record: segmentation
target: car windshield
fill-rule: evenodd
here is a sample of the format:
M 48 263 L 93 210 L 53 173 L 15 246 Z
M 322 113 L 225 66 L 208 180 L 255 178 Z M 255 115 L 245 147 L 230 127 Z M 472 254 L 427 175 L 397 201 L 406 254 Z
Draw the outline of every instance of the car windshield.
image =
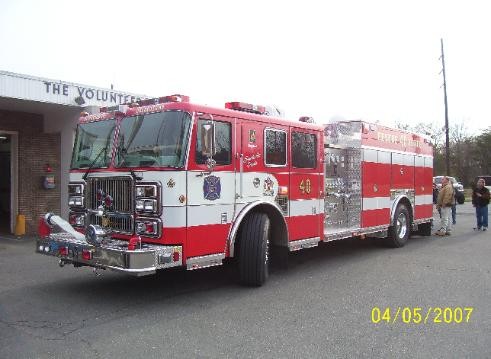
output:
M 78 124 L 74 146 L 71 168 L 73 169 L 93 167 L 97 168 L 108 167 L 111 159 L 111 151 L 114 134 L 114 130 L 116 124 L 114 119 Z
M 435 184 L 440 185 L 441 185 L 443 178 L 443 176 L 438 176 L 433 178 L 435 179 L 434 180 Z M 457 182 L 455 178 L 453 177 L 447 177 L 450 181 L 452 184 L 456 184 Z
M 168 111 L 156 113 L 145 114 L 123 118 L 118 139 L 118 145 L 116 153 L 115 163 L 115 167 L 183 167 L 185 159 L 188 140 L 191 118 L 188 113 L 180 111 Z

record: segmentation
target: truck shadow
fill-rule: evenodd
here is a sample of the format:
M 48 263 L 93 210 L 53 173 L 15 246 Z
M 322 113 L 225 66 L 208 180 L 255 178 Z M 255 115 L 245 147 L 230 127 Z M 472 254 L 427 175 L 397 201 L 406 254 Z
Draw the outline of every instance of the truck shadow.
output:
M 174 269 L 159 271 L 156 275 L 137 278 L 109 271 L 102 271 L 100 276 L 93 275 L 88 268 L 75 269 L 64 268 L 74 271 L 74 275 L 69 278 L 43 283 L 43 291 L 56 296 L 62 301 L 89 303 L 93 302 L 100 306 L 113 306 L 118 303 L 122 305 L 148 305 L 183 296 L 198 295 L 203 292 L 218 291 L 231 295 L 253 290 L 262 290 L 273 282 L 277 285 L 287 284 L 301 276 L 304 270 L 307 276 L 310 272 L 335 270 L 358 261 L 377 260 L 375 257 L 383 256 L 389 253 L 396 253 L 415 246 L 424 245 L 429 237 L 423 237 L 413 236 L 404 248 L 398 249 L 392 249 L 385 246 L 381 240 L 373 239 L 366 240 L 350 239 L 326 243 L 320 243 L 318 247 L 288 254 L 288 263 L 284 265 L 274 266 L 270 269 L 270 278 L 263 287 L 257 288 L 240 287 L 236 265 L 233 260 L 228 260 L 221 266 L 191 271 L 187 271 L 183 269 Z

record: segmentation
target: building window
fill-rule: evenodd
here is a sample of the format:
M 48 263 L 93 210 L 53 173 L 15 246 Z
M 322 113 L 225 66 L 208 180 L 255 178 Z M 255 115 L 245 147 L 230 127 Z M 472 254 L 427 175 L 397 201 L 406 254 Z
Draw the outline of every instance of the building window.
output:
M 216 161 L 216 165 L 227 165 L 231 164 L 232 153 L 231 148 L 231 124 L 227 122 L 214 121 L 215 131 L 215 136 L 216 152 L 213 158 Z M 198 120 L 197 132 L 196 151 L 195 156 L 197 164 L 206 164 L 207 157 L 203 153 L 202 142 L 202 136 L 201 132 L 202 128 L 202 125 L 210 120 Z
M 292 163 L 293 167 L 300 168 L 315 168 L 317 163 L 316 158 L 317 139 L 315 134 L 306 133 L 298 132 L 292 132 Z
M 286 132 L 282 130 L 266 129 L 265 132 L 265 164 L 272 166 L 286 166 Z

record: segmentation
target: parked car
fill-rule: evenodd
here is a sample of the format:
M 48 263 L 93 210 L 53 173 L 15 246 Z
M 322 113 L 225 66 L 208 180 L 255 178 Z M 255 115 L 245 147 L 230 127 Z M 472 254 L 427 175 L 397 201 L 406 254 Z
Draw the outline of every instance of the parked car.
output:
M 464 188 L 462 184 L 456 180 L 456 178 L 449 176 L 447 176 L 452 184 L 454 188 L 455 192 L 455 196 L 458 204 L 462 204 L 466 201 L 465 200 Z M 435 176 L 434 178 L 433 176 L 433 181 L 436 185 L 438 189 L 440 189 L 442 185 L 442 180 L 444 176 Z

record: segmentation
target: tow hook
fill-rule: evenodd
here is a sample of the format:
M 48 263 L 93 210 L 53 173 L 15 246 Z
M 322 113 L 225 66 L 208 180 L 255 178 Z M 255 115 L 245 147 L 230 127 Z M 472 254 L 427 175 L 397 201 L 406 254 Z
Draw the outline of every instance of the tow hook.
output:
M 65 265 L 65 261 L 62 259 L 60 259 L 58 265 L 59 263 L 59 267 L 64 267 Z

